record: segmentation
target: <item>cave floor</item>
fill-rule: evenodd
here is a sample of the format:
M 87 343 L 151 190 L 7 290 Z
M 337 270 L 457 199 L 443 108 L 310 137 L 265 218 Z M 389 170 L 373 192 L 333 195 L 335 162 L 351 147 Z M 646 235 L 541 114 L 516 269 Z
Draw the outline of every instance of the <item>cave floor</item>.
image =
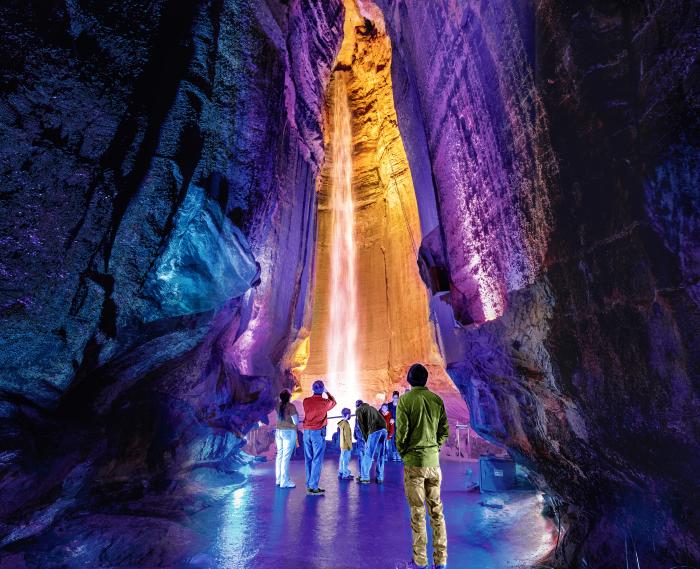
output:
M 403 491 L 401 463 L 387 463 L 384 485 L 359 486 L 356 482 L 337 480 L 337 457 L 327 457 L 320 485 L 327 490 L 323 498 L 305 495 L 303 460 L 292 460 L 291 475 L 298 486 L 294 489 L 280 489 L 274 486 L 274 462 L 252 463 L 238 473 L 226 474 L 210 468 L 198 468 L 187 478 L 171 482 L 167 491 L 140 492 L 141 484 L 137 479 L 127 492 L 108 488 L 98 501 L 94 496 L 90 507 L 77 501 L 62 519 L 34 538 L 19 541 L 0 553 L 0 569 L 63 569 L 104 567 L 210 569 L 391 569 L 404 567 L 411 554 L 409 514 Z M 448 532 L 449 566 L 454 569 L 498 569 L 531 566 L 553 548 L 556 538 L 552 523 L 541 515 L 541 495 L 528 491 L 484 495 L 466 490 L 478 475 L 477 463 L 443 462 L 443 499 Z M 55 510 L 47 510 L 16 531 L 27 534 L 52 522 Z M 352 470 L 357 472 L 357 459 L 353 457 Z
M 190 558 L 188 566 L 275 569 L 377 569 L 403 567 L 411 552 L 409 514 L 403 492 L 402 464 L 387 463 L 385 484 L 361 486 L 353 481 L 337 481 L 337 459 L 329 457 L 325 462 L 321 484 L 326 490 L 325 497 L 310 497 L 305 494 L 303 461 L 292 460 L 291 471 L 297 489 L 277 489 L 274 484 L 274 463 L 255 464 L 250 473 L 250 483 L 236 488 L 216 505 L 193 516 L 191 529 L 208 535 L 211 540 L 210 548 Z M 515 492 L 499 494 L 483 494 L 466 491 L 466 487 L 478 474 L 476 463 L 444 462 L 443 466 L 444 480 L 442 493 L 448 530 L 449 567 L 460 568 L 496 569 L 529 566 L 553 548 L 555 537 L 551 523 L 541 516 L 541 497 L 533 492 Z M 483 506 L 479 502 L 502 505 L 501 509 Z M 353 457 L 352 471 L 357 471 L 357 460 Z M 472 469 L 471 475 L 466 474 L 468 466 Z

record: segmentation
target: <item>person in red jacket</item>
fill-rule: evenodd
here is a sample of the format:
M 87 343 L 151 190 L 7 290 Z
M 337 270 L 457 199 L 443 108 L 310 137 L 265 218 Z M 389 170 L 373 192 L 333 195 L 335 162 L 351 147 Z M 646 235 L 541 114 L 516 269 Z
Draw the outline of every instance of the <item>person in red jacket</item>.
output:
M 314 395 L 303 400 L 304 416 L 304 448 L 307 494 L 312 495 L 321 495 L 326 491 L 318 487 L 325 449 L 326 426 L 328 422 L 327 412 L 337 405 L 336 401 L 333 397 L 325 388 L 323 381 L 318 380 L 313 383 L 312 388 Z M 322 397 L 325 392 L 327 398 Z
M 383 403 L 380 409 L 380 412 L 384 419 L 386 423 L 387 433 L 387 438 L 385 444 L 385 456 L 390 457 L 392 452 L 394 439 L 395 429 L 395 421 L 387 403 Z
M 380 411 L 385 420 L 387 427 L 386 426 L 388 435 L 387 437 L 387 441 L 394 437 L 395 429 L 395 421 L 389 408 L 387 402 L 381 405 Z

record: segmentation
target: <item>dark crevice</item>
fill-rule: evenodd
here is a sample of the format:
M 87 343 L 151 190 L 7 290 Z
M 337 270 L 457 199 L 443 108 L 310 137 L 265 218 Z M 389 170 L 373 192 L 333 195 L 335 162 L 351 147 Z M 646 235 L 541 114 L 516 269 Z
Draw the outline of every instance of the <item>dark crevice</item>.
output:
M 135 85 L 132 107 L 118 129 L 115 137 L 101 161 L 101 167 L 110 169 L 115 173 L 117 193 L 113 201 L 113 211 L 109 239 L 105 245 L 105 265 L 108 266 L 111 250 L 119 225 L 131 199 L 139 188 L 147 172 L 158 144 L 162 126 L 175 98 L 178 86 L 185 74 L 192 56 L 192 44 L 189 34 L 198 8 L 196 3 L 191 3 L 185 7 L 180 3 L 171 1 L 166 6 L 161 17 L 160 26 L 149 51 L 151 55 L 149 63 Z M 135 156 L 133 169 L 125 178 L 121 174 L 121 169 L 135 139 L 141 120 L 146 122 L 145 132 Z

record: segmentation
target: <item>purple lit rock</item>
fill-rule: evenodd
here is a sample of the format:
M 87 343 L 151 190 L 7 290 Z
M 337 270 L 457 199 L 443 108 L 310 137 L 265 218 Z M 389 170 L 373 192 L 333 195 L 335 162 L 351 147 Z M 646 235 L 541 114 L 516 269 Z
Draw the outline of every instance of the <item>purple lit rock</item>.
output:
M 341 0 L 243 0 L 239 2 L 9 2 L 0 8 L 4 55 L 0 77 L 0 206 L 0 523 L 0 566 L 97 566 L 174 565 L 202 544 L 177 521 L 210 505 L 200 488 L 242 484 L 246 434 L 268 415 L 279 388 L 292 386 L 292 353 L 308 334 L 316 232 L 316 183 L 323 159 L 321 108 L 343 28 Z M 558 498 L 565 533 L 550 563 L 560 567 L 622 567 L 631 550 L 646 568 L 700 564 L 700 517 L 694 496 L 700 464 L 699 153 L 698 36 L 700 9 L 696 1 L 628 2 L 377 0 L 393 42 L 392 76 L 397 116 L 416 189 L 423 236 L 419 259 L 448 371 L 471 406 L 473 425 L 531 469 L 540 487 Z M 173 303 L 172 290 L 153 285 L 168 267 L 184 297 Z M 230 258 L 217 256 L 222 241 Z
M 11 1 L 0 9 L 6 51 L 0 88 L 3 141 L 0 159 L 3 165 L 2 218 L 0 377 L 0 492 L 9 497 L 0 508 L 0 535 L 7 543 L 28 540 L 60 522 L 70 526 L 77 502 L 95 515 L 95 552 L 108 545 L 110 532 L 98 518 L 107 509 L 136 507 L 151 513 L 186 502 L 190 492 L 176 482 L 196 466 L 214 466 L 230 471 L 241 466 L 245 432 L 268 413 L 281 386 L 290 382 L 284 355 L 301 330 L 312 276 L 316 208 L 315 178 L 323 158 L 320 107 L 343 29 L 340 1 L 301 0 L 289 3 L 257 1 L 187 4 L 163 0 L 147 4 L 129 1 L 118 6 L 71 4 L 46 6 Z M 81 499 L 67 502 L 63 481 L 77 471 Z M 142 529 L 154 543 L 171 530 L 155 523 Z M 169 270 L 176 289 L 154 285 Z M 146 550 L 140 564 L 153 560 Z
M 550 191 L 556 180 L 557 166 L 551 151 L 547 120 L 528 57 L 527 30 L 522 34 L 520 27 L 532 23 L 508 4 L 466 3 L 451 8 L 444 2 L 408 4 L 400 2 L 381 2 L 394 42 L 394 74 L 397 85 L 395 96 L 404 137 L 413 141 L 408 151 L 419 177 L 431 170 L 442 214 L 440 220 L 451 265 L 452 299 L 457 317 L 464 322 L 482 322 L 500 316 L 506 307 L 506 294 L 533 282 L 542 263 L 551 226 Z M 422 212 L 430 201 L 430 184 L 419 181 L 417 192 Z M 427 152 L 418 146 L 418 130 L 424 130 Z
M 568 529 L 552 563 L 568 566 L 616 567 L 624 563 L 625 541 L 644 565 L 671 566 L 700 560 L 700 518 L 689 492 L 700 466 L 698 408 L 700 401 L 700 312 L 697 293 L 699 108 L 697 63 L 700 11 L 694 3 L 672 2 L 617 6 L 595 3 L 582 7 L 552 0 L 544 2 L 461 3 L 379 0 L 394 43 L 395 98 L 402 132 L 414 142 L 406 146 L 412 168 L 425 182 L 417 187 L 427 234 L 421 249 L 422 275 L 435 294 L 433 305 L 450 374 L 470 403 L 473 424 L 488 438 L 500 442 L 537 473 L 541 486 L 563 499 L 563 520 Z M 424 126 L 425 138 L 414 135 Z

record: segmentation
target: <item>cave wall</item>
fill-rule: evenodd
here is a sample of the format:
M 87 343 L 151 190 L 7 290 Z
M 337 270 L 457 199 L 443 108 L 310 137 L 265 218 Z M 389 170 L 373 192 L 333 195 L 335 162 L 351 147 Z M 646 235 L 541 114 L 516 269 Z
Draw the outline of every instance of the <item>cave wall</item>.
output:
M 323 165 L 322 103 L 343 32 L 341 0 L 227 0 L 191 3 L 155 0 L 150 2 L 90 3 L 5 2 L 0 9 L 0 26 L 5 54 L 0 70 L 0 161 L 2 168 L 0 235 L 0 491 L 0 544 L 13 544 L 39 533 L 80 505 L 98 512 L 106 500 L 139 499 L 145 485 L 192 465 L 234 460 L 247 428 L 267 413 L 275 393 L 308 358 L 316 215 L 316 179 Z M 470 405 L 473 423 L 483 435 L 504 445 L 535 473 L 542 488 L 559 497 L 566 533 L 552 561 L 562 566 L 621 566 L 626 543 L 649 566 L 692 565 L 700 558 L 698 513 L 688 490 L 697 486 L 699 342 L 698 281 L 698 3 L 667 0 L 620 3 L 597 1 L 580 6 L 558 0 L 490 2 L 378 0 L 392 44 L 391 84 L 424 237 L 418 254 L 447 370 Z M 361 16 L 379 21 L 373 2 L 359 0 Z
M 434 293 L 432 304 L 441 325 L 441 342 L 449 372 L 469 402 L 474 426 L 485 436 L 506 445 L 519 461 L 533 469 L 542 487 L 563 501 L 560 511 L 566 532 L 550 561 L 564 567 L 614 567 L 625 563 L 625 550 L 653 568 L 698 563 L 700 521 L 692 491 L 698 466 L 698 348 L 700 316 L 697 299 L 698 203 L 698 35 L 700 12 L 695 2 L 590 3 L 580 6 L 554 0 L 462 3 L 379 0 L 392 40 L 396 107 L 402 132 L 416 142 L 406 148 L 412 171 L 431 171 L 432 181 L 417 186 L 418 199 L 434 205 L 440 224 L 430 210 L 423 223 L 434 231 L 425 235 L 420 256 L 424 278 Z M 448 284 L 431 278 L 430 270 L 446 272 Z
M 430 320 L 428 295 L 423 284 L 415 261 L 421 241 L 421 228 L 412 176 L 397 123 L 391 73 L 391 42 L 386 33 L 381 12 L 375 5 L 358 7 L 353 0 L 345 1 L 346 13 L 344 39 L 337 57 L 325 107 L 324 134 L 327 151 L 318 181 L 318 231 L 313 306 L 308 360 L 300 376 L 303 395 L 310 393 L 313 381 L 326 375 L 328 355 L 329 306 L 334 293 L 330 283 L 331 225 L 330 194 L 333 190 L 333 155 L 331 151 L 334 135 L 330 116 L 336 81 L 346 81 L 352 122 L 352 185 L 355 204 L 355 235 L 357 247 L 357 269 L 359 333 L 357 351 L 359 370 L 357 381 L 359 392 L 346 394 L 336 392 L 331 378 L 328 388 L 336 397 L 341 396 L 340 404 L 353 408 L 356 399 L 361 398 L 374 406 L 389 400 L 394 389 L 402 392 L 408 385 L 405 378 L 408 369 L 414 362 L 422 362 L 430 369 L 430 386 L 444 398 L 452 428 L 452 436 L 445 450 L 453 455 L 457 452 L 455 424 L 468 424 L 468 412 L 465 402 L 444 369 L 444 362 L 436 344 L 434 323 Z M 373 23 L 366 27 L 365 16 Z M 371 10 L 363 15 L 359 9 Z
M 316 224 L 316 177 L 323 159 L 321 105 L 342 34 L 343 6 L 334 0 L 160 2 L 83 3 L 8 2 L 0 9 L 5 50 L 0 78 L 1 99 L 2 225 L 0 366 L 1 490 L 6 499 L 0 509 L 0 542 L 4 545 L 42 531 L 74 502 L 55 498 L 66 492 L 64 480 L 71 479 L 71 488 L 109 486 L 115 501 L 121 500 L 120 484 L 139 494 L 143 480 L 168 479 L 194 464 L 235 462 L 245 432 L 268 412 L 281 385 L 292 386 L 288 348 L 303 339 L 313 265 Z M 19 523 L 34 510 L 36 523 Z

